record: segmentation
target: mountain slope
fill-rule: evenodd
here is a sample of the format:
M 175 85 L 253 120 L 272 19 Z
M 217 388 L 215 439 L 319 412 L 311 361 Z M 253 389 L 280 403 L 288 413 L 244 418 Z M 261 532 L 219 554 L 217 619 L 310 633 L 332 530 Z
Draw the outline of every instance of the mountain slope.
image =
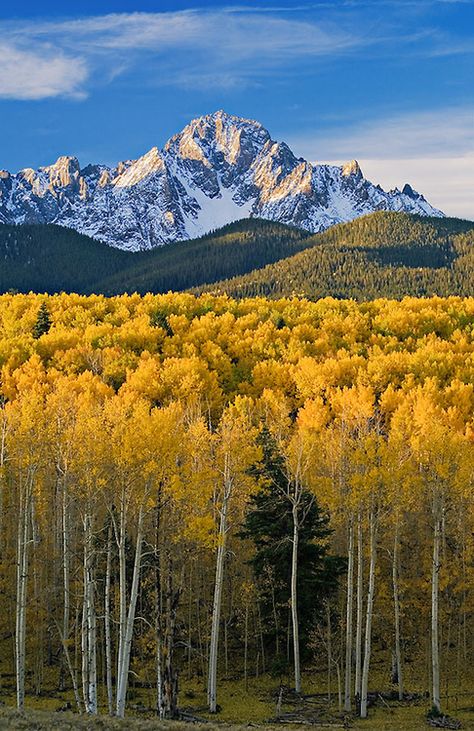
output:
M 277 297 L 297 295 L 315 299 L 327 296 L 365 300 L 381 297 L 399 298 L 407 295 L 422 296 L 436 294 L 444 296 L 453 294 L 474 295 L 474 223 L 457 219 L 426 218 L 399 213 L 378 212 L 332 228 L 305 241 L 307 248 L 302 252 L 250 273 L 195 290 L 229 294 L 234 297 L 258 296 Z
M 113 294 L 129 291 L 156 292 L 185 289 L 251 270 L 290 255 L 303 249 L 309 236 L 305 232 L 276 223 L 252 219 L 229 225 L 198 240 L 170 244 L 148 252 L 132 253 L 112 248 L 69 229 L 53 225 L 0 226 L 0 290 L 39 291 L 53 292 L 62 291 Z
M 166 143 L 162 151 L 155 147 L 138 159 L 120 162 L 117 166 L 91 165 L 82 168 L 75 157 L 62 156 L 52 165 L 35 170 L 28 168 L 14 174 L 0 170 L 0 224 L 54 223 L 69 227 L 118 248 L 134 251 L 149 249 L 168 242 L 195 238 L 235 220 L 254 217 L 285 223 L 313 232 L 376 210 L 392 210 L 435 216 L 443 215 L 409 186 L 387 192 L 365 179 L 355 160 L 343 166 L 315 165 L 295 156 L 285 142 L 275 142 L 259 122 L 236 117 L 220 111 L 194 120 Z
M 2 225 L 0 229 L 0 291 L 4 292 L 10 289 L 26 292 L 31 291 L 52 293 L 62 291 L 88 292 L 93 281 L 99 280 L 133 264 L 136 255 L 109 247 L 75 231 L 55 225 L 26 225 L 18 226 Z
M 253 269 L 289 256 L 304 249 L 310 236 L 304 231 L 277 223 L 256 219 L 246 219 L 223 227 L 215 232 L 194 240 L 170 244 L 151 251 L 133 255 L 133 263 L 130 267 L 100 281 L 99 288 L 105 293 L 117 293 L 125 291 L 152 292 L 181 291 L 200 283 L 214 282 L 222 278 L 252 271 Z

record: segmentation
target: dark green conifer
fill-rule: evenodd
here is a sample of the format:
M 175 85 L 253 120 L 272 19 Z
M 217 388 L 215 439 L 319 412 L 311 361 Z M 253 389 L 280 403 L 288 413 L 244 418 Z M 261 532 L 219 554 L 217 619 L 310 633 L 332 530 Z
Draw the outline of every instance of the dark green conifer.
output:
M 174 333 L 168 319 L 166 313 L 160 310 L 157 310 L 150 315 L 150 322 L 153 327 L 161 327 L 166 333 L 167 337 L 172 337 Z
M 260 489 L 251 497 L 241 536 L 252 540 L 255 546 L 255 552 L 251 562 L 259 591 L 260 607 L 266 642 L 275 652 L 275 666 L 281 663 L 282 656 L 286 654 L 286 641 L 289 624 L 291 566 L 293 523 L 291 502 L 286 498 L 287 482 L 284 461 L 268 429 L 264 426 L 259 438 L 263 453 L 262 462 L 251 471 L 259 479 Z M 301 503 L 301 514 L 305 516 L 300 529 L 298 564 L 298 610 L 302 659 L 307 655 L 309 634 L 321 616 L 325 600 L 336 590 L 339 578 L 345 567 L 345 562 L 341 557 L 328 555 L 327 539 L 331 533 L 328 516 L 322 511 L 313 495 L 305 490 Z
M 38 311 L 37 318 L 32 331 L 33 337 L 37 339 L 50 330 L 52 322 L 47 306 L 45 302 L 43 302 L 40 307 Z

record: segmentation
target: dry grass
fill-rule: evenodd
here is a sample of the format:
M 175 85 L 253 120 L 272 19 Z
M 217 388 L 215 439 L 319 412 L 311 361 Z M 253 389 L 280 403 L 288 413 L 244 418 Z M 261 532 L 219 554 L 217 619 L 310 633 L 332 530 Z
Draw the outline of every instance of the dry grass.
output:
M 62 693 L 53 690 L 40 698 L 28 694 L 26 701 L 27 709 L 22 715 L 12 708 L 15 702 L 13 688 L 4 684 L 0 692 L 4 705 L 0 707 L 0 729 L 23 729 L 29 731 L 67 731 L 74 729 L 101 729 L 108 731 L 160 729 L 171 731 L 222 731 L 226 729 L 242 730 L 251 726 L 259 726 L 280 731 L 298 731 L 305 726 L 297 725 L 268 723 L 276 714 L 276 696 L 280 680 L 263 674 L 258 678 L 250 678 L 247 690 L 243 681 L 235 679 L 220 680 L 218 701 L 221 707 L 220 713 L 205 724 L 189 724 L 182 722 L 159 722 L 151 713 L 139 712 L 139 708 L 151 708 L 154 701 L 154 691 L 141 688 L 130 689 L 127 718 L 123 721 L 102 715 L 94 719 L 69 712 L 57 711 L 67 702 L 73 702 L 70 692 Z M 405 705 L 391 702 L 387 705 L 381 704 L 369 710 L 369 719 L 363 720 L 351 718 L 349 728 L 371 731 L 428 731 L 426 720 L 428 701 L 424 699 L 417 704 Z M 206 696 L 202 679 L 187 680 L 183 680 L 179 705 L 200 717 L 206 718 L 205 706 Z M 466 694 L 457 708 L 450 703 L 449 713 L 462 721 L 462 729 L 474 731 L 474 710 L 468 706 L 474 706 L 474 696 Z M 329 704 L 322 698 L 318 705 L 321 719 L 343 722 L 335 706 L 336 699 L 333 695 L 333 703 Z M 306 693 L 325 693 L 323 677 L 310 673 L 304 678 L 304 688 Z M 282 711 L 290 710 L 295 707 L 283 704 Z M 384 687 L 382 682 L 373 687 Z M 101 713 L 105 714 L 105 708 L 101 706 Z

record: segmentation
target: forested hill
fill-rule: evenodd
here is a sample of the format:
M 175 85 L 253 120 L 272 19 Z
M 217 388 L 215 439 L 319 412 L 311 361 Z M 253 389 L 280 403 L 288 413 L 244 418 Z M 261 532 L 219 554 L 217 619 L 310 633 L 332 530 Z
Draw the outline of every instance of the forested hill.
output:
M 58 292 L 101 293 L 110 295 L 133 291 L 158 293 L 170 290 L 181 290 L 245 273 L 303 250 L 310 235 L 306 232 L 277 223 L 255 219 L 248 219 L 228 225 L 199 239 L 166 245 L 151 251 L 138 253 L 128 252 L 113 248 L 70 229 L 54 225 L 0 225 L 0 291 L 16 290 L 20 292 L 36 291 L 52 293 Z
M 390 212 L 378 212 L 344 224 L 337 225 L 305 242 L 311 246 L 302 252 L 247 274 L 197 290 L 229 294 L 234 297 L 258 296 L 281 297 L 295 294 L 312 299 L 328 296 L 365 300 L 381 297 L 399 298 L 408 295 L 418 296 L 441 295 L 471 295 L 474 290 L 474 222 L 451 218 L 430 218 Z
M 312 236 L 300 230 L 268 221 L 249 219 L 230 224 L 199 239 L 165 245 L 152 251 L 135 253 L 115 249 L 69 229 L 53 225 L 0 226 L 0 291 L 16 290 L 20 291 L 98 293 L 112 295 L 126 292 L 153 293 L 184 290 L 225 292 L 237 297 L 261 295 L 275 297 L 297 294 L 313 299 L 326 296 L 364 300 L 382 296 L 398 298 L 407 295 L 469 295 L 473 293 L 474 273 L 474 223 L 457 219 L 428 218 L 393 212 L 377 212 Z

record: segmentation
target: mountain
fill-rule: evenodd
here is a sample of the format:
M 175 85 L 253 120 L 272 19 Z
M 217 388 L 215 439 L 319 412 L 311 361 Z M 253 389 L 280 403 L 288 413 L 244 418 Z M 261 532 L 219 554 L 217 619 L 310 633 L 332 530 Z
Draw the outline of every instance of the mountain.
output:
M 399 298 L 406 296 L 457 295 L 472 296 L 474 292 L 474 222 L 450 218 L 431 218 L 392 212 L 378 212 L 344 224 L 339 224 L 304 241 L 306 250 L 244 275 L 192 290 L 198 293 L 209 291 L 234 297 L 247 297 L 262 296 L 276 298 L 295 295 L 316 299 L 323 297 L 352 298 L 362 301 L 380 297 Z
M 52 224 L 42 225 L 0 226 L 0 292 L 12 289 L 24 292 L 30 291 L 96 293 L 112 294 L 137 291 L 141 293 L 185 289 L 247 272 L 293 254 L 303 249 L 310 236 L 306 232 L 280 224 L 256 219 L 248 219 L 228 225 L 216 232 L 194 240 L 171 244 L 149 251 L 135 253 L 110 247 L 72 230 Z
M 92 164 L 82 167 L 76 157 L 61 156 L 54 164 L 34 170 L 28 167 L 15 174 L 0 170 L 0 224 L 37 224 L 52 223 L 68 227 L 117 248 L 132 251 L 147 250 L 169 242 L 194 239 L 235 220 L 256 217 L 295 226 L 311 232 L 321 231 L 333 225 L 378 210 L 393 210 L 432 216 L 444 215 L 407 184 L 401 191 L 397 189 L 387 192 L 365 179 L 357 162 L 353 161 L 341 167 L 311 163 L 295 156 L 285 143 L 274 141 L 267 130 L 258 122 L 237 117 L 220 111 L 194 120 L 167 142 L 161 151 L 156 146 L 138 160 L 125 160 L 114 167 Z

